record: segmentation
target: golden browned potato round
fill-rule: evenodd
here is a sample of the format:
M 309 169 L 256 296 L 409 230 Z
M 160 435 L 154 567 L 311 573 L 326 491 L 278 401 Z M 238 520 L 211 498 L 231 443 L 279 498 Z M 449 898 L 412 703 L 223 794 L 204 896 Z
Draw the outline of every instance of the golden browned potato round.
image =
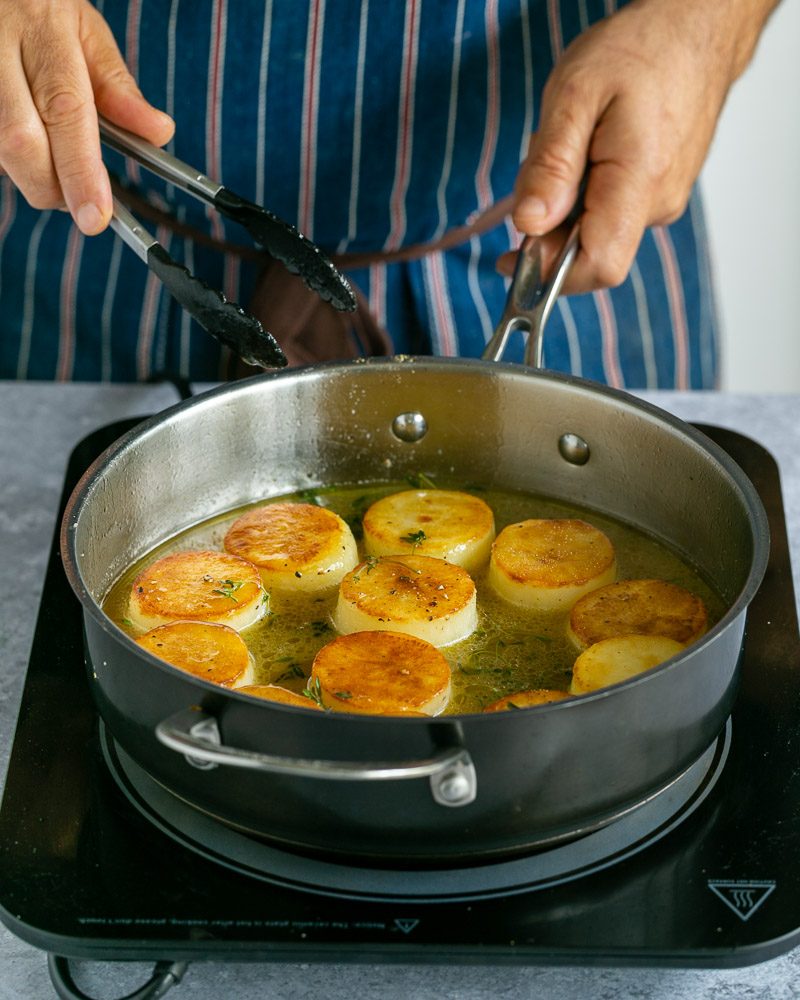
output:
M 274 684 L 251 684 L 237 688 L 239 693 L 265 700 L 316 710 L 320 710 L 321 706 L 312 698 Z
M 319 692 L 324 707 L 343 712 L 388 715 L 407 713 L 423 713 L 431 716 L 439 714 L 445 708 L 450 695 L 450 668 L 444 655 L 431 644 L 408 635 L 395 632 L 380 631 L 376 632 L 358 632 L 335 639 L 318 652 L 313 663 L 310 686 Z
M 416 555 L 381 557 L 372 557 L 361 563 L 342 580 L 333 619 L 337 631 L 345 634 L 370 630 L 389 630 L 409 634 L 439 647 L 466 638 L 477 626 L 477 601 L 475 584 L 464 569 L 445 560 Z
M 591 646 L 578 656 L 575 662 L 570 690 L 571 694 L 583 694 L 619 683 L 653 668 L 682 651 L 683 645 L 672 639 L 660 636 L 629 635 L 602 640 Z
M 136 628 L 147 630 L 170 621 L 192 620 L 224 624 L 240 631 L 261 619 L 268 609 L 268 600 L 257 568 L 245 560 L 224 552 L 203 550 L 178 552 L 159 559 L 141 571 L 132 585 L 128 606 L 128 617 Z
M 544 612 L 560 612 L 568 610 L 585 593 L 612 582 L 616 574 L 616 559 L 612 543 L 603 532 L 582 520 L 565 519 L 531 519 L 507 526 L 498 535 L 492 547 L 488 580 L 491 586 L 503 598 L 513 604 Z
M 337 586 L 343 577 L 358 561 L 356 544 L 349 526 L 335 512 L 312 504 L 285 502 L 278 502 L 250 510 L 235 520 L 225 535 L 224 546 L 227 551 L 250 561 L 259 568 L 266 588 L 297 593 L 322 591 Z
M 569 635 L 579 647 L 585 648 L 603 639 L 621 635 L 636 634 L 665 636 L 686 645 L 696 640 L 705 632 L 707 625 L 707 612 L 704 602 L 697 596 L 677 585 L 656 579 L 621 580 L 598 589 L 583 597 L 575 604 L 570 614 Z
M 493 712 L 525 708 L 567 699 L 571 696 L 567 692 L 551 689 L 533 689 L 518 692 L 505 696 L 484 707 L 484 712 Z
M 249 684 L 253 674 L 253 659 L 244 641 L 237 631 L 224 625 L 190 621 L 178 621 L 156 627 L 134 640 L 143 648 L 174 666 L 197 677 L 228 688 Z
M 371 505 L 363 517 L 364 544 L 367 554 L 378 556 L 414 554 L 440 558 L 474 572 L 486 563 L 495 534 L 493 511 L 483 500 L 465 492 L 435 489 L 402 491 L 382 498 Z

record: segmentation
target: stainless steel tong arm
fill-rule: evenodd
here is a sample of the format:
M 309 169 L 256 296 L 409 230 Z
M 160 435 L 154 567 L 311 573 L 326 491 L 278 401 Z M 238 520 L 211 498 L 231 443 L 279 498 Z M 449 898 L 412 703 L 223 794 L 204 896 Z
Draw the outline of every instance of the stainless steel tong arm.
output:
M 217 211 L 245 228 L 256 243 L 276 259 L 282 262 L 291 273 L 299 275 L 308 287 L 338 310 L 353 311 L 356 306 L 355 295 L 348 281 L 320 249 L 292 225 L 263 207 L 240 196 L 165 150 L 153 145 L 141 137 L 117 126 L 101 116 L 99 120 L 100 135 L 103 142 L 116 151 L 135 160 L 161 178 L 207 203 Z
M 209 178 L 162 148 L 156 147 L 140 137 L 117 126 L 100 116 L 99 125 L 101 138 L 108 146 L 125 155 L 131 156 L 157 175 L 209 203 L 213 204 L 223 185 Z
M 148 260 L 148 252 L 157 242 L 156 238 L 145 229 L 119 200 L 114 196 L 113 201 L 113 213 L 109 224 L 116 234 L 147 264 Z

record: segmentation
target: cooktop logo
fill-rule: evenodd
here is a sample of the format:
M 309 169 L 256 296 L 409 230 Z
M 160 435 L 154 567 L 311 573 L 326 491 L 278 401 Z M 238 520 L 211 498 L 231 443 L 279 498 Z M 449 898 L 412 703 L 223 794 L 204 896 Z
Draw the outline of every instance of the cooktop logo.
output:
M 419 925 L 419 919 L 411 918 L 394 918 L 394 925 L 403 933 L 407 935 Z
M 738 917 L 744 921 L 748 920 L 761 906 L 774 889 L 776 885 L 775 881 L 731 880 L 708 880 L 708 886 Z

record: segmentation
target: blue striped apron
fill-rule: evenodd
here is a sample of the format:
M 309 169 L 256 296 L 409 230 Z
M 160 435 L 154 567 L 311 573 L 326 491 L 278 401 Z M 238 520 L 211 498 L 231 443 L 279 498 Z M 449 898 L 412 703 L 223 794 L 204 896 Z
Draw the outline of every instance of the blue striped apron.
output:
M 537 118 L 542 87 L 558 54 L 584 27 L 614 11 L 611 0 L 241 0 L 96 0 L 148 100 L 172 114 L 178 126 L 170 151 L 248 198 L 266 205 L 332 253 L 367 253 L 434 241 L 510 193 Z M 201 380 L 225 379 L 234 371 L 233 359 L 183 312 L 138 259 L 111 232 L 85 239 L 62 212 L 35 212 L 4 177 L 0 185 L 0 378 L 135 381 L 165 373 Z M 702 210 L 696 193 L 679 222 L 647 231 L 629 277 L 618 289 L 561 299 L 547 327 L 545 365 L 619 387 L 710 388 L 716 383 L 716 325 Z M 399 352 L 479 356 L 502 309 L 508 282 L 495 272 L 495 259 L 520 240 L 508 221 L 454 248 L 410 262 L 372 265 L 350 272 Z M 257 278 L 257 262 L 198 243 L 160 225 L 154 233 L 174 257 L 236 302 L 247 303 Z M 108 167 L 162 208 L 221 242 L 247 243 L 242 230 L 117 154 L 106 152 Z M 506 357 L 519 361 L 523 345 L 516 343 Z

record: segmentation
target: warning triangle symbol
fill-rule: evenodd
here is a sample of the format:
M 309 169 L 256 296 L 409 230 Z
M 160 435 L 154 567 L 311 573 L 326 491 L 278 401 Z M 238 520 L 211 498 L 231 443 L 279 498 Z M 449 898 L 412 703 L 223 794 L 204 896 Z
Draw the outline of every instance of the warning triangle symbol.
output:
M 744 921 L 748 920 L 761 906 L 776 886 L 775 881 L 741 880 L 708 880 L 708 886 L 738 917 Z
M 402 931 L 405 934 L 409 934 L 419 923 L 419 919 L 413 918 L 395 918 L 394 922 L 398 929 Z

